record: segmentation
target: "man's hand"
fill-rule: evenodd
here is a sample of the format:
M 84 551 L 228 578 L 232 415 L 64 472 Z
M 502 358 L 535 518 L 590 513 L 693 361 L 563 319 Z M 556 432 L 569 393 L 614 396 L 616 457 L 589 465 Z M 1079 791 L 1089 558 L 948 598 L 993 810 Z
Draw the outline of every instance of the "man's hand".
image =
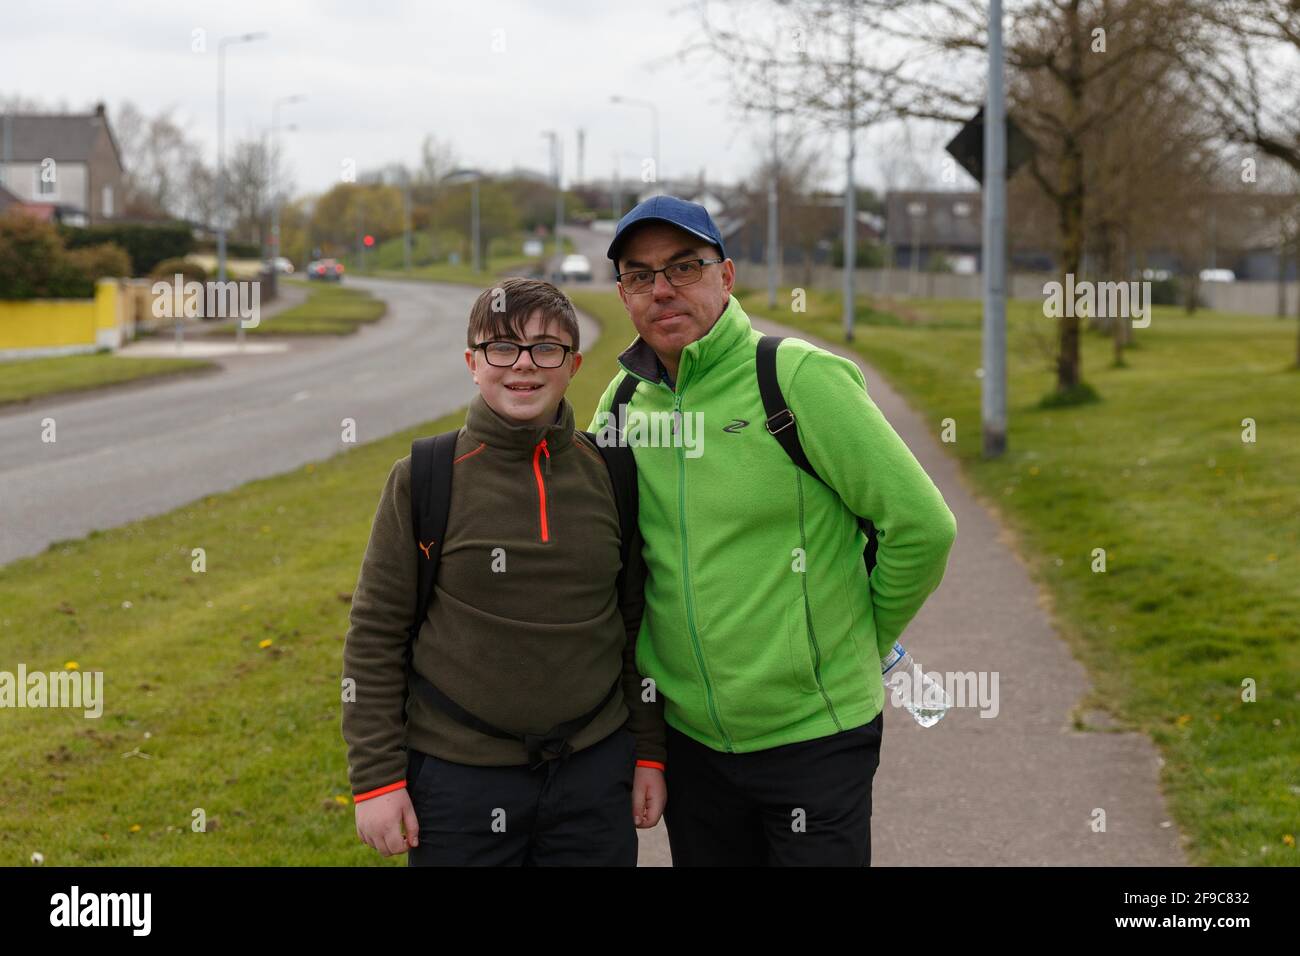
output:
M 406 788 L 401 788 L 356 804 L 356 828 L 360 839 L 384 855 L 389 856 L 404 852 L 410 847 L 418 846 L 418 821 Z
M 658 823 L 667 800 L 667 789 L 664 774 L 660 769 L 639 766 L 635 768 L 632 794 L 632 813 L 636 827 L 641 829 L 652 828 Z

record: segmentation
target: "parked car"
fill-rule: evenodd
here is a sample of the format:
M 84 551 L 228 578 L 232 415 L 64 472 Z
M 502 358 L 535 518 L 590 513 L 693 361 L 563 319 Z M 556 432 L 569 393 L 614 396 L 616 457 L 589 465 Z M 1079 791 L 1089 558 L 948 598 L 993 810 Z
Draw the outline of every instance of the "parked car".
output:
M 560 271 L 562 279 L 567 281 L 571 280 L 588 281 L 592 280 L 592 274 L 590 262 L 586 256 L 579 254 L 569 254 L 563 259 Z
M 344 265 L 331 258 L 316 260 L 309 263 L 307 269 L 309 280 L 341 281 L 344 270 Z
M 293 263 L 286 257 L 275 257 L 267 261 L 267 265 L 272 268 L 279 274 L 293 274 L 295 270 Z
M 1227 269 L 1204 269 L 1199 272 L 1199 277 L 1202 282 L 1221 282 L 1230 283 L 1236 281 L 1235 273 L 1231 270 Z

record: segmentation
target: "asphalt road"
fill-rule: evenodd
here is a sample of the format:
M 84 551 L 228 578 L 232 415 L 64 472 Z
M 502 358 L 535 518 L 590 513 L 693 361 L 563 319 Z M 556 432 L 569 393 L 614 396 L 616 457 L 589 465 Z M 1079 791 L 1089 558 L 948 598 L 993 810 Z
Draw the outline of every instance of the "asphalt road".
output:
M 357 443 L 374 440 L 466 405 L 476 389 L 463 361 L 467 315 L 477 290 L 466 286 L 350 278 L 347 285 L 369 289 L 389 302 L 388 316 L 351 336 L 284 340 L 288 348 L 279 352 L 218 357 L 220 373 L 35 402 L 0 412 L 0 564 L 43 551 L 51 543 L 165 512 L 190 501 L 331 456 L 343 449 L 341 420 L 355 419 Z M 55 419 L 56 442 L 42 443 L 42 419 Z M 595 342 L 599 327 L 584 317 L 581 326 L 584 343 Z

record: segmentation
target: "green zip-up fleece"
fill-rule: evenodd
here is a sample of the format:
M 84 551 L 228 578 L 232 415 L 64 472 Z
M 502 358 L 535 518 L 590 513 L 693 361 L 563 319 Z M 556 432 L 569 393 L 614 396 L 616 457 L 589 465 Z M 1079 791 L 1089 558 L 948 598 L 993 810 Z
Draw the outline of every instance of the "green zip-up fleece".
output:
M 616 578 L 620 568 L 620 528 L 612 483 L 600 452 L 575 429 L 574 409 L 565 398 L 552 425 L 516 426 L 502 418 L 478 395 L 472 400 L 456 445 L 448 523 L 433 597 L 414 648 L 414 667 L 467 711 L 506 731 L 540 734 L 595 707 L 617 680 L 621 686 L 597 717 L 569 740 L 576 751 L 597 743 L 627 722 L 637 741 L 638 764 L 664 767 L 662 702 L 644 702 L 635 662 L 635 644 L 642 614 L 644 573 L 639 539 L 633 542 L 624 592 L 617 595 Z M 354 799 L 362 800 L 406 786 L 406 746 L 458 763 L 493 767 L 529 763 L 523 742 L 481 734 L 448 717 L 412 688 L 403 720 L 404 655 L 416 594 L 418 560 L 425 560 L 414 540 L 410 514 L 410 455 L 393 464 L 378 506 L 354 595 L 344 650 L 344 678 L 355 679 L 355 701 L 344 700 L 342 722 Z
M 807 456 L 826 485 L 799 469 L 767 430 L 756 375 L 756 345 L 760 337 L 734 295 L 710 331 L 683 349 L 674 389 L 653 350 L 639 337 L 618 357 L 622 369 L 641 380 L 629 405 L 628 433 L 638 467 L 641 529 L 648 574 L 637 664 L 666 701 L 666 723 L 717 751 L 750 752 L 829 735 L 870 722 L 884 707 L 880 661 L 942 579 L 957 523 L 935 485 L 868 395 L 857 365 L 800 339 L 787 339 L 778 350 L 777 375 Z M 862 555 L 866 540 L 854 516 L 870 518 L 878 530 L 877 567 L 868 579 Z M 588 431 L 604 427 L 621 373 L 609 383 Z M 676 421 L 680 439 L 670 448 L 657 422 Z

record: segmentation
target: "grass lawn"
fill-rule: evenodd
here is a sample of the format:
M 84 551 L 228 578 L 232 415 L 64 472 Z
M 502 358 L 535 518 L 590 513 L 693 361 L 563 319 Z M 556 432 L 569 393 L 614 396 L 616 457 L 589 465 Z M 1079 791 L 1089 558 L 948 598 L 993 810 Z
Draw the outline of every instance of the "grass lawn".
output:
M 494 239 L 490 244 L 481 272 L 475 272 L 468 260 L 458 263 L 440 262 L 415 266 L 408 272 L 403 267 L 400 238 L 386 241 L 378 247 L 378 255 L 367 254 L 367 270 L 356 274 L 384 278 L 411 279 L 473 285 L 484 287 L 500 276 L 523 273 L 539 261 L 520 252 L 524 236 L 520 236 Z M 428 236 L 417 235 L 413 250 L 413 261 L 418 261 L 421 249 L 427 252 Z M 561 236 L 562 249 L 567 253 L 574 250 L 572 240 Z M 553 242 L 549 239 L 544 243 L 545 257 L 553 255 Z
M 990 462 L 980 456 L 980 303 L 918 300 L 868 308 L 864 298 L 854 345 L 923 413 L 938 436 L 945 418 L 956 422 L 956 442 L 950 446 L 977 488 L 1018 532 L 1024 556 L 1038 582 L 1052 594 L 1057 626 L 1094 680 L 1094 706 L 1109 710 L 1124 727 L 1148 732 L 1165 755 L 1162 782 L 1173 816 L 1190 839 L 1189 859 L 1209 865 L 1296 865 L 1300 812 L 1300 456 L 1300 373 L 1287 367 L 1295 355 L 1295 320 L 1202 312 L 1188 318 L 1179 309 L 1155 307 L 1150 328 L 1138 331 L 1125 368 L 1112 367 L 1111 339 L 1095 332 L 1082 335 L 1083 376 L 1103 397 L 1099 403 L 1045 411 L 1035 406 L 1055 385 L 1049 362 L 1053 325 L 1036 302 L 1012 301 L 1008 308 L 1008 454 Z M 842 342 L 839 295 L 810 294 L 807 313 L 791 313 L 788 288 L 777 300 L 787 304 L 768 314 L 765 291 L 741 295 L 747 311 Z M 1242 441 L 1245 418 L 1255 420 L 1257 441 Z M 1094 549 L 1105 549 L 1105 573 L 1093 572 Z M 1243 681 L 1254 681 L 1257 701 L 1243 702 Z
M 269 318 L 262 319 L 257 326 L 245 329 L 245 333 L 251 335 L 343 335 L 355 333 L 362 325 L 379 320 L 386 313 L 386 303 L 373 297 L 368 291 L 348 287 L 343 283 L 337 284 L 320 281 L 309 283 L 308 299 L 301 304 L 287 309 Z M 234 336 L 237 328 L 233 324 L 213 330 L 210 334 Z
M 405 865 L 404 855 L 385 859 L 357 840 L 340 725 L 340 682 L 349 604 L 378 498 L 392 463 L 409 452 L 411 439 L 460 425 L 463 411 L 284 474 L 193 502 L 164 515 L 51 546 L 45 553 L 0 567 L 2 670 L 62 670 L 72 661 L 83 671 L 104 671 L 104 714 L 93 720 L 67 709 L 16 709 L 0 712 L 5 740 L 0 752 L 0 865 L 24 865 L 39 851 L 46 865 Z M 620 305 L 603 301 L 598 308 L 618 324 L 591 349 L 568 394 L 584 426 L 614 368 L 614 356 L 630 339 Z M 191 549 L 205 548 L 207 571 L 191 571 Z M 193 811 L 203 809 L 208 831 L 192 832 Z
M 164 358 L 128 358 L 105 352 L 87 354 L 28 359 L 0 362 L 0 405 L 18 403 L 59 393 L 82 391 L 120 383 L 217 368 L 217 364 L 207 360 Z

